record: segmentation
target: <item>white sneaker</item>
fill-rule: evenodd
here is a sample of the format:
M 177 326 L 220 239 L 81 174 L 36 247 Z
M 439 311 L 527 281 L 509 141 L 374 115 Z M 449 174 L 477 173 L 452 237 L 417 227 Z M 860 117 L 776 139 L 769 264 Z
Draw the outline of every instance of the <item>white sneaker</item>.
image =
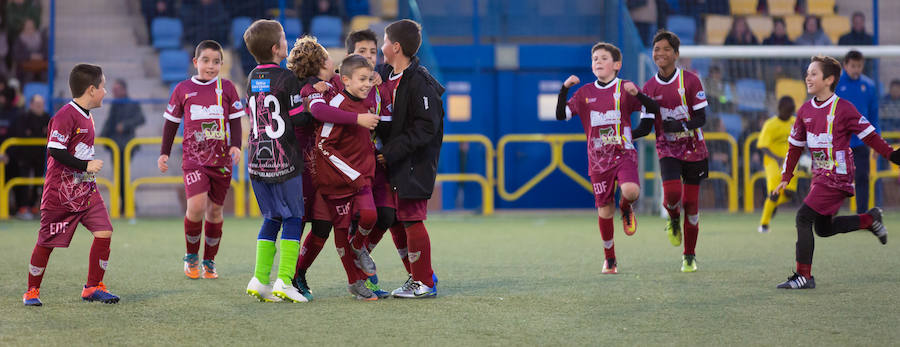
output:
M 411 275 L 409 275 L 408 280 L 400 287 L 392 291 L 391 290 L 391 295 L 395 297 L 402 298 L 407 298 L 414 297 L 412 285 L 413 281 Z
M 247 294 L 256 298 L 261 302 L 281 302 L 282 299 L 273 295 L 271 287 L 267 284 L 262 284 L 254 275 L 249 282 L 246 290 Z
M 765 234 L 769 232 L 770 230 L 768 225 L 760 225 L 758 228 L 758 232 L 761 233 Z
M 297 303 L 302 302 L 308 302 L 308 299 L 300 293 L 298 289 L 289 284 L 285 284 L 283 280 L 279 278 L 275 282 L 272 288 L 272 295 L 273 295 L 286 301 Z

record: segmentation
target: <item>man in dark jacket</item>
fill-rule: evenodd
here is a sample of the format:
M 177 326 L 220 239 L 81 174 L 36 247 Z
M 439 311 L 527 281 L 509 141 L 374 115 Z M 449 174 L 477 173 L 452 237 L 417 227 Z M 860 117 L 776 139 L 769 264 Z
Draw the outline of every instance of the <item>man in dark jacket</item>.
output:
M 431 267 L 431 252 L 429 236 L 423 222 L 427 214 L 427 200 L 431 198 L 436 178 L 438 160 L 443 137 L 443 121 L 444 111 L 441 96 L 445 90 L 419 63 L 416 53 L 421 43 L 421 26 L 412 20 L 401 20 L 386 26 L 384 44 L 382 48 L 387 65 L 387 81 L 397 81 L 392 108 L 392 121 L 380 126 L 379 135 L 383 142 L 378 162 L 387 166 L 390 183 L 398 198 L 397 218 L 406 229 L 408 256 L 411 275 L 405 284 L 391 293 L 396 297 L 415 298 L 433 297 L 437 295 L 437 279 Z
M 27 112 L 15 122 L 14 133 L 15 137 L 47 139 L 48 134 L 48 128 L 50 116 L 46 111 L 44 98 L 40 95 L 35 95 L 30 98 Z M 13 161 L 17 167 L 17 176 L 22 177 L 44 177 L 44 171 L 46 152 L 46 146 L 22 146 L 15 149 Z M 15 190 L 17 217 L 28 220 L 33 219 L 38 210 L 37 205 L 40 201 L 41 186 L 17 186 Z
M 124 151 L 128 142 L 134 138 L 136 129 L 145 123 L 145 119 L 140 104 L 130 99 L 128 95 L 126 82 L 122 79 L 117 79 L 113 87 L 112 92 L 114 99 L 111 104 L 109 117 L 105 123 L 101 132 L 101 136 L 110 138 L 116 143 L 120 150 L 123 162 L 125 154 Z M 124 187 L 124 165 L 120 165 L 118 174 Z M 124 197 L 125 189 L 120 190 L 121 195 L 120 204 L 124 206 Z

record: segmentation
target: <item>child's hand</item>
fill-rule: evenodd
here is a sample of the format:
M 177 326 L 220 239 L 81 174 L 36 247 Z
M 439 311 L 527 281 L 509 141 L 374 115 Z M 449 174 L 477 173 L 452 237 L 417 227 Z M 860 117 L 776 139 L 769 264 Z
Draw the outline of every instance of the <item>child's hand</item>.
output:
M 323 93 L 327 91 L 328 90 L 328 86 L 325 81 L 321 81 L 314 84 L 314 89 L 320 93 Z
M 386 160 L 383 155 L 384 154 L 378 154 L 376 157 L 377 162 L 382 165 L 385 166 L 386 166 Z
M 158 158 L 158 167 L 161 173 L 163 173 L 167 172 L 168 168 L 167 162 L 169 158 L 169 156 L 164 154 Z
M 241 156 L 241 152 L 240 148 L 232 146 L 229 150 L 229 155 L 231 156 L 232 162 L 233 163 L 238 163 Z
M 637 95 L 639 91 L 637 87 L 636 87 L 634 83 L 629 81 L 624 84 L 624 88 L 627 93 L 633 96 Z
M 383 82 L 383 81 L 379 73 L 375 72 L 374 75 L 373 80 L 373 84 L 377 86 L 377 85 L 381 85 Z
M 357 123 L 358 125 L 373 131 L 377 125 L 379 121 L 379 116 L 371 113 L 362 113 L 358 114 Z
M 576 84 L 580 83 L 580 79 L 576 76 L 575 75 L 571 75 L 565 80 L 564 85 L 566 88 L 570 88 Z
M 97 173 L 102 169 L 103 165 L 103 164 L 102 160 L 90 160 L 88 163 L 86 171 L 90 173 Z
M 770 199 L 773 201 L 777 201 L 779 195 L 781 194 L 788 184 L 788 182 L 786 181 L 782 181 L 772 192 L 770 195 Z

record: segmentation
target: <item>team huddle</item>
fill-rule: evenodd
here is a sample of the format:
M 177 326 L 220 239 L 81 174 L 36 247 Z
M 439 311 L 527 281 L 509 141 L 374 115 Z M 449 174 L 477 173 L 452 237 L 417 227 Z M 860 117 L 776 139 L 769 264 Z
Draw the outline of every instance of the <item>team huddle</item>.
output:
M 245 105 L 231 82 L 218 77 L 223 57 L 222 47 L 215 41 L 202 41 L 196 48 L 193 61 L 198 74 L 174 87 L 167 109 L 158 167 L 165 174 L 178 127 L 184 126 L 182 168 L 187 206 L 184 222 L 185 240 L 184 273 L 189 279 L 218 279 L 215 260 L 222 237 L 222 209 L 231 181 L 233 165 L 241 159 L 242 130 L 241 117 L 249 117 L 247 166 L 255 196 L 264 219 L 257 238 L 255 271 L 245 291 L 262 302 L 307 302 L 313 298 L 305 274 L 325 244 L 332 227 L 336 249 L 347 275 L 349 292 L 359 300 L 374 300 L 391 296 L 402 298 L 435 298 L 438 280 L 431 266 L 431 246 L 424 222 L 435 182 L 437 164 L 443 136 L 443 87 L 418 62 L 416 55 L 421 43 L 421 27 L 410 19 L 395 22 L 385 28 L 383 51 L 386 64 L 376 66 L 377 38 L 370 29 L 348 34 L 347 45 L 349 55 L 341 62 L 338 73 L 326 49 L 311 37 L 298 38 L 290 52 L 282 26 L 276 21 L 258 20 L 244 32 L 244 43 L 259 65 L 250 72 Z M 89 274 L 81 299 L 115 304 L 120 300 L 101 282 L 108 262 L 112 225 L 94 178 L 104 163 L 94 159 L 94 130 L 91 109 L 103 106 L 105 78 L 99 65 L 79 64 L 74 67 L 69 77 L 73 100 L 53 117 L 50 124 L 48 172 L 44 187 L 41 227 L 29 266 L 28 289 L 22 298 L 25 306 L 41 306 L 40 286 L 52 249 L 68 246 L 79 222 L 95 235 L 90 254 Z M 388 293 L 379 287 L 375 263 L 369 255 L 389 229 L 409 278 L 402 286 Z M 274 284 L 270 278 L 277 247 L 281 250 Z M 304 242 L 301 235 L 306 224 L 312 227 Z M 202 261 L 199 254 L 201 236 L 205 236 Z M 287 70 L 277 64 L 287 58 Z
M 258 64 L 250 73 L 245 100 L 230 81 L 218 77 L 223 58 L 222 47 L 214 41 L 202 41 L 196 48 L 194 59 L 197 75 L 176 85 L 167 107 L 158 168 L 165 174 L 177 130 L 184 125 L 182 168 L 186 198 L 184 274 L 189 278 L 217 279 L 215 259 L 222 238 L 223 206 L 231 181 L 232 167 L 242 157 L 242 117 L 249 117 L 247 164 L 253 190 L 264 219 L 257 238 L 255 269 L 245 292 L 263 302 L 306 302 L 314 298 L 305 275 L 334 229 L 334 244 L 346 274 L 349 292 L 360 301 L 390 297 L 435 298 L 438 280 L 431 266 L 431 246 L 424 222 L 435 182 L 438 159 L 443 137 L 443 88 L 415 57 L 421 43 L 421 26 L 407 19 L 386 26 L 382 48 L 386 64 L 376 66 L 377 38 L 370 29 L 347 35 L 348 54 L 337 69 L 327 50 L 312 37 L 299 38 L 289 50 L 282 26 L 276 21 L 258 20 L 244 32 L 244 43 Z M 613 237 L 616 188 L 622 192 L 619 204 L 626 236 L 636 233 L 637 221 L 632 206 L 641 193 L 635 140 L 654 131 L 668 221 L 664 230 L 673 246 L 683 246 L 681 272 L 697 272 L 696 248 L 699 231 L 699 186 L 708 175 L 708 152 L 701 127 L 706 123 L 706 96 L 698 75 L 676 67 L 680 42 L 675 34 L 662 30 L 653 38 L 652 53 L 659 71 L 641 88 L 616 76 L 622 67 L 622 54 L 616 46 L 600 42 L 591 49 L 592 70 L 597 80 L 581 87 L 569 98 L 568 89 L 581 82 L 571 75 L 560 90 L 556 116 L 560 121 L 579 115 L 586 135 L 589 168 L 604 249 L 603 274 L 618 273 Z M 784 157 L 782 165 L 767 156 L 766 167 L 770 193 L 759 231 L 767 231 L 773 209 L 785 200 L 784 191 L 796 191 L 795 167 L 805 147 L 812 157 L 812 181 L 809 193 L 797 214 L 796 273 L 776 287 L 790 289 L 816 288 L 811 268 L 815 234 L 826 237 L 857 230 L 869 230 L 884 244 L 888 239 L 879 207 L 857 215 L 834 217 L 845 199 L 853 195 L 854 166 L 849 143 L 852 134 L 894 164 L 900 164 L 900 150 L 893 150 L 851 103 L 833 94 L 842 67 L 834 58 L 815 56 L 807 68 L 807 91 L 813 98 L 801 106 L 794 121 L 791 117 L 794 108 L 779 104 L 779 115 L 765 126 L 760 146 L 770 148 L 773 158 Z M 73 100 L 58 111 L 49 124 L 47 171 L 42 198 L 39 236 L 30 260 L 25 306 L 42 306 L 39 290 L 52 249 L 68 247 L 79 222 L 93 234 L 87 281 L 80 296 L 86 301 L 119 302 L 102 281 L 109 260 L 112 224 L 94 178 L 104 164 L 94 158 L 94 121 L 90 110 L 102 106 L 106 80 L 99 65 L 78 64 L 68 76 Z M 370 254 L 388 230 L 410 278 L 391 293 L 379 287 L 376 266 Z M 273 283 L 270 274 L 279 247 L 279 266 Z M 641 114 L 638 127 L 632 127 L 630 117 L 635 111 Z M 201 236 L 205 236 L 202 261 L 199 254 Z M 311 228 L 304 241 L 302 235 L 306 224 Z M 277 65 L 287 58 L 287 70 Z
M 625 235 L 634 235 L 637 222 L 631 207 L 640 194 L 637 154 L 633 141 L 654 131 L 663 189 L 663 206 L 669 217 L 664 230 L 673 246 L 683 245 L 681 272 L 695 272 L 698 268 L 695 250 L 699 231 L 699 189 L 701 181 L 708 177 L 708 152 L 701 127 L 706 123 L 706 96 L 698 76 L 675 66 L 681 41 L 675 34 L 661 29 L 652 41 L 652 57 L 659 70 L 640 90 L 632 82 L 619 79 L 617 75 L 622 66 L 622 56 L 619 48 L 607 43 L 597 43 L 591 50 L 592 71 L 598 80 L 581 87 L 568 99 L 568 89 L 581 81 L 575 76 L 569 76 L 560 90 L 556 111 L 557 120 L 568 120 L 575 114 L 580 117 L 587 139 L 588 166 L 599 217 L 599 226 L 605 254 L 602 274 L 618 273 L 613 237 L 613 221 L 616 187 L 621 191 L 620 207 Z M 810 191 L 797 214 L 796 272 L 776 287 L 787 289 L 816 288 L 811 271 L 814 244 L 813 231 L 822 238 L 858 230 L 870 230 L 884 245 L 887 241 L 887 231 L 882 222 L 882 210 L 877 207 L 861 214 L 834 217 L 846 198 L 854 195 L 854 165 L 850 141 L 852 135 L 895 164 L 900 165 L 900 150 L 893 150 L 849 101 L 839 98 L 834 92 L 841 74 L 841 64 L 832 57 L 814 56 L 808 66 L 806 81 L 807 91 L 813 98 L 802 105 L 793 121 L 793 103 L 779 102 L 779 115 L 766 123 L 758 145 L 771 153 L 765 158 L 769 195 L 760 225 L 760 232 L 768 232 L 768 224 L 777 205 L 787 201 L 786 193 L 796 191 L 795 168 L 804 148 L 809 148 L 812 164 L 812 181 Z M 633 129 L 630 120 L 632 112 L 640 112 L 640 123 Z M 781 166 L 772 158 L 783 158 Z

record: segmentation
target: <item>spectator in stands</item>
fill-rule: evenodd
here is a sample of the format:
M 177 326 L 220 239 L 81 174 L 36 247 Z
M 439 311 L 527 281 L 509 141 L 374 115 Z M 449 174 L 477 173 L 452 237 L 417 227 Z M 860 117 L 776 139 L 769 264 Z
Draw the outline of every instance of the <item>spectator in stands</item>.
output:
M 872 45 L 874 41 L 872 36 L 866 33 L 865 29 L 865 15 L 861 12 L 858 11 L 852 14 L 852 21 L 851 32 L 848 33 L 840 37 L 838 44 L 841 45 Z
M 46 139 L 48 135 L 48 128 L 50 116 L 46 111 L 44 96 L 34 94 L 29 101 L 28 111 L 18 119 L 15 126 L 16 130 L 14 134 L 17 137 Z M 12 161 L 16 166 L 17 177 L 42 177 L 44 173 L 44 160 L 46 156 L 46 146 L 17 147 Z M 15 186 L 16 216 L 21 219 L 30 220 L 38 213 L 38 205 L 41 199 L 41 186 Z
M 804 30 L 802 35 L 796 39 L 795 43 L 798 45 L 832 45 L 833 43 L 821 28 L 821 19 L 812 15 L 807 15 L 804 20 Z
M 41 7 L 39 1 L 33 0 L 9 0 L 6 4 L 6 29 L 9 41 L 13 43 L 15 39 L 23 29 L 25 21 L 30 19 L 36 27 L 40 27 L 41 21 Z
M 16 91 L 12 88 L 8 87 L 6 77 L 0 78 L 0 145 L 7 139 L 15 136 L 14 131 L 16 122 L 20 114 L 19 110 L 15 107 Z M 16 165 L 10 163 L 10 154 L 0 155 L 0 164 L 6 165 L 7 179 L 16 178 Z
M 151 32 L 153 19 L 159 17 L 175 17 L 175 0 L 141 0 L 141 10 L 145 19 L 148 31 Z
M 221 43 L 229 42 L 228 36 L 228 32 L 230 24 L 229 16 L 221 0 L 200 0 L 195 4 L 190 4 L 185 3 L 182 5 L 180 18 L 184 27 L 184 34 L 187 45 L 194 46 L 201 41 L 206 40 L 214 40 Z
M 661 6 L 665 6 L 665 1 L 655 0 L 628 0 L 627 5 L 633 21 L 644 44 L 649 44 L 655 33 L 652 26 L 656 25 L 659 28 L 664 28 L 666 13 Z
M 847 53 L 843 61 L 843 69 L 835 91 L 838 97 L 843 98 L 851 102 L 862 116 L 880 133 L 878 109 L 879 98 L 876 84 L 872 79 L 863 74 L 864 58 L 860 51 L 852 50 Z M 870 156 L 869 147 L 862 142 L 857 136 L 853 134 L 850 144 L 856 169 L 855 174 L 857 205 L 857 213 L 865 213 L 868 209 L 869 193 L 869 186 Z
M 751 31 L 745 17 L 734 17 L 730 31 L 726 37 L 724 45 L 758 45 L 759 41 Z
M 775 18 L 773 21 L 773 30 L 771 35 L 763 41 L 762 45 L 793 45 L 794 43 L 788 38 L 786 24 L 783 18 Z
M 0 24 L 0 75 L 6 76 L 9 72 L 9 64 L 11 61 L 9 41 L 5 26 L 6 25 Z M 0 22 L 5 19 L 0 15 Z
M 126 81 L 123 79 L 117 79 L 112 89 L 113 98 L 109 113 L 109 117 L 103 127 L 101 134 L 102 137 L 107 137 L 113 140 L 121 150 L 124 150 L 128 142 L 135 137 L 135 130 L 146 122 L 139 103 L 131 99 L 128 94 Z M 124 166 L 121 166 L 118 174 L 120 178 L 120 182 L 124 182 Z M 122 189 L 120 202 L 124 205 L 124 189 Z
M 47 53 L 47 42 L 42 33 L 36 29 L 35 22 L 30 19 L 26 19 L 22 30 L 17 39 L 13 48 L 14 60 L 17 70 L 17 77 L 22 85 L 34 81 L 46 81 L 46 74 L 48 66 Z
M 312 19 L 316 16 L 324 15 L 340 17 L 343 21 L 347 22 L 346 14 L 344 7 L 343 1 L 337 0 L 305 0 L 300 4 L 300 8 L 298 11 L 301 16 L 302 29 L 304 34 L 315 35 L 310 30 Z
M 890 82 L 889 93 L 885 95 L 881 103 L 880 114 L 883 119 L 882 126 L 885 131 L 895 131 L 900 130 L 900 79 L 895 79 Z

